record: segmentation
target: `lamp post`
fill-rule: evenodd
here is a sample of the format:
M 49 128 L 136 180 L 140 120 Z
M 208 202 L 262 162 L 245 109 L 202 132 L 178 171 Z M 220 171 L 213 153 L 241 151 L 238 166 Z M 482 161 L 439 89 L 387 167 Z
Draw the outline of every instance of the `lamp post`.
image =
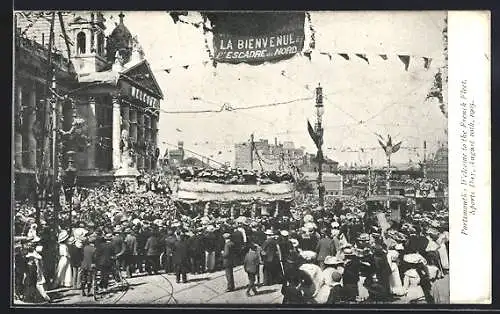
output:
M 317 158 L 318 160 L 318 176 L 317 180 L 318 188 L 319 201 L 319 205 L 323 210 L 324 202 L 324 187 L 322 177 L 323 156 L 322 149 L 323 138 L 322 117 L 324 113 L 323 99 L 322 88 L 319 83 L 316 89 L 316 114 L 317 118 L 316 129 L 316 133 L 319 137 Z
M 73 201 L 74 189 L 76 184 L 77 174 L 77 170 L 74 164 L 74 157 L 75 151 L 68 151 L 67 153 L 68 161 L 68 165 L 66 169 L 65 168 L 64 181 L 65 195 L 67 200 L 69 200 L 69 235 L 72 231 L 72 221 Z

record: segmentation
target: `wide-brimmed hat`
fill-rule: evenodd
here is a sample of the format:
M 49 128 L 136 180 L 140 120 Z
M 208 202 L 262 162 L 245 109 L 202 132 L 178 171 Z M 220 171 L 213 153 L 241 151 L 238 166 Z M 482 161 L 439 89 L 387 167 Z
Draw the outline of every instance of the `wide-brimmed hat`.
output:
M 316 259 L 317 255 L 317 253 L 313 251 L 305 250 L 303 251 L 301 251 L 300 254 L 306 261 L 312 261 Z
M 35 252 L 31 252 L 26 255 L 26 258 L 33 258 L 41 260 L 42 258 L 42 257 L 38 252 L 34 251 Z
M 415 264 L 422 263 L 426 264 L 427 262 L 423 256 L 417 253 L 411 253 L 403 256 L 403 260 L 408 263 Z
M 324 261 L 324 264 L 327 265 L 335 265 L 342 264 L 345 262 L 343 261 L 338 259 L 337 257 L 333 256 L 327 256 Z
M 104 239 L 107 240 L 111 240 L 113 236 L 111 233 L 108 233 L 104 235 Z
M 37 243 L 41 241 L 41 238 L 37 236 L 34 236 L 33 239 L 30 240 L 30 242 L 35 243 Z
M 366 233 L 363 233 L 359 235 L 358 240 L 361 241 L 368 241 L 370 240 L 370 236 Z
M 308 214 L 306 215 L 305 215 L 303 219 L 305 223 L 311 222 L 315 220 L 314 219 L 312 215 Z
M 288 236 L 289 236 L 289 232 L 285 230 L 281 230 L 283 231 L 280 231 L 280 234 L 285 237 Z
M 404 246 L 400 243 L 399 243 L 395 245 L 394 249 L 398 251 L 401 250 L 401 251 L 404 250 Z
M 299 245 L 299 241 L 296 239 L 290 239 L 290 241 L 293 247 L 298 247 Z
M 340 226 L 338 222 L 335 221 L 331 223 L 331 227 L 334 229 L 338 229 Z
M 265 232 L 266 235 L 274 235 L 273 231 L 269 229 L 268 228 Z
M 232 236 L 228 233 L 224 233 L 223 236 L 224 239 L 227 239 L 231 237 Z
M 209 225 L 206 227 L 206 231 L 211 232 L 215 231 L 215 227 L 213 225 Z
M 343 251 L 344 255 L 347 256 L 351 256 L 355 255 L 354 250 L 353 252 L 352 248 L 348 247 L 349 248 L 345 248 Z
M 66 230 L 62 230 L 59 234 L 58 237 L 58 241 L 59 243 L 64 241 L 68 239 L 69 237 L 69 235 L 67 231 Z

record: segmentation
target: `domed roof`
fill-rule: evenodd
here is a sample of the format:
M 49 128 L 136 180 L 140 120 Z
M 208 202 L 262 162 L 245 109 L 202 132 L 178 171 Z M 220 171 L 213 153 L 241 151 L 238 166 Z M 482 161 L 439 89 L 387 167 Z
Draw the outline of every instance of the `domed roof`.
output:
M 112 32 L 108 38 L 107 45 L 107 57 L 109 61 L 113 61 L 116 53 L 115 51 L 130 50 L 132 46 L 132 35 L 128 29 L 123 23 L 124 13 L 119 14 L 120 21 L 119 23 Z

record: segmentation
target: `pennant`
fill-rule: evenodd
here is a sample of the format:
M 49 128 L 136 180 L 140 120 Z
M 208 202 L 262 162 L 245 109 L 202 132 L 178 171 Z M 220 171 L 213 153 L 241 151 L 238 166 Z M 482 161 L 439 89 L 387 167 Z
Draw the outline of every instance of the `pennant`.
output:
M 311 125 L 308 119 L 307 122 L 307 126 L 308 132 L 311 138 L 315 144 L 318 149 L 320 146 L 320 137 L 315 131 Z
M 320 52 L 320 54 L 325 55 L 327 55 L 328 56 L 331 61 L 332 59 L 332 57 L 330 53 L 324 52 Z
M 183 67 L 184 69 L 188 69 L 189 65 L 184 65 Z
M 408 71 L 409 64 L 410 60 L 410 56 L 406 55 L 398 55 L 399 59 L 402 61 L 405 66 L 405 71 Z
M 391 150 L 392 155 L 393 154 L 400 150 L 402 142 L 400 140 L 400 142 L 393 146 Z
M 382 54 L 378 55 L 384 60 L 387 60 L 388 59 L 387 56 L 388 55 Z
M 424 61 L 424 67 L 426 70 L 429 69 L 430 65 L 432 61 L 432 59 L 427 57 L 423 57 Z
M 348 60 L 350 60 L 349 55 L 344 53 L 340 53 L 337 55 L 339 55 L 345 59 Z
M 356 56 L 364 60 L 369 64 L 369 61 L 365 54 L 356 54 Z
M 309 60 L 310 62 L 312 58 L 311 57 L 311 53 L 312 52 L 308 51 L 303 53 Z
M 165 69 L 165 72 L 170 73 L 171 71 L 171 69 Z

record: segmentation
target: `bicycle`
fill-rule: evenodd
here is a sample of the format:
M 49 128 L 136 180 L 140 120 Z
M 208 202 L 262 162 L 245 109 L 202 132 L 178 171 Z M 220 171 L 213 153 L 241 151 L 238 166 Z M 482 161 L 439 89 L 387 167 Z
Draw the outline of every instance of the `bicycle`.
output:
M 102 271 L 94 268 L 92 272 L 92 294 L 95 301 L 97 301 L 101 299 L 115 287 L 119 287 L 118 291 L 122 291 L 128 287 L 128 283 L 126 279 L 122 275 L 120 267 L 115 263 L 115 259 L 113 257 L 113 265 L 108 275 L 112 277 L 110 281 L 108 281 L 108 285 L 105 289 L 101 290 L 99 287 L 102 279 Z

